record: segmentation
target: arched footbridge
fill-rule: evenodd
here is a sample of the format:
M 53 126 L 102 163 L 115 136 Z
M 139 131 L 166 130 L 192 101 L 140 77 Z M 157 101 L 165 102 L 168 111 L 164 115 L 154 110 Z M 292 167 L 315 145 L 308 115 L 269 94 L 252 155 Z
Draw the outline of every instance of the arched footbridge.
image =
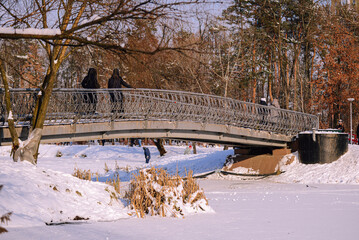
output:
M 187 92 L 149 89 L 99 89 L 91 91 L 80 89 L 54 89 L 48 108 L 41 142 L 48 143 L 102 139 L 125 138 L 165 138 L 226 144 L 234 146 L 262 146 L 285 147 L 299 132 L 318 128 L 318 118 L 314 115 L 291 111 L 217 96 Z M 39 89 L 11 89 L 11 102 L 17 131 L 21 139 L 26 139 L 28 135 L 32 118 L 31 114 L 35 104 Z M 7 115 L 5 109 L 4 90 L 0 88 L 0 145 L 7 145 L 11 143 L 7 122 Z

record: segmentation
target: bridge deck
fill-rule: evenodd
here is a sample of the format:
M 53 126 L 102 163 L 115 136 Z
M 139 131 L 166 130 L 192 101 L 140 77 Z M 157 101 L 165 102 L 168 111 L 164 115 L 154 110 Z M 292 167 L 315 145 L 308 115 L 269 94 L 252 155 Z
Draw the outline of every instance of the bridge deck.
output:
M 316 116 L 277 108 L 264 106 L 211 95 L 174 91 L 143 89 L 103 89 L 91 91 L 80 89 L 55 89 L 50 102 L 46 118 L 42 141 L 46 143 L 54 142 L 135 137 L 186 139 L 187 140 L 222 143 L 231 145 L 284 146 L 299 132 L 313 129 L 317 127 L 318 120 Z M 11 96 L 13 114 L 19 134 L 23 139 L 27 137 L 33 109 L 39 89 L 12 89 Z M 10 139 L 6 121 L 7 116 L 5 111 L 3 92 L 0 88 L 0 98 L 3 103 L 0 107 L 0 145 L 9 144 Z
M 237 127 L 214 124 L 207 124 L 192 122 L 149 121 L 123 121 L 121 122 L 112 122 L 86 123 L 71 125 L 57 125 L 45 126 L 41 142 L 46 143 L 94 140 L 120 138 L 158 138 L 179 139 L 215 143 L 219 143 L 231 145 L 247 145 L 262 146 L 285 147 L 287 143 L 291 141 L 291 137 L 286 135 L 271 133 L 263 131 Z M 11 143 L 11 137 L 7 128 L 0 128 L 0 134 L 2 141 L 1 145 L 6 145 Z M 18 135 L 23 139 L 27 139 L 29 127 L 17 127 Z

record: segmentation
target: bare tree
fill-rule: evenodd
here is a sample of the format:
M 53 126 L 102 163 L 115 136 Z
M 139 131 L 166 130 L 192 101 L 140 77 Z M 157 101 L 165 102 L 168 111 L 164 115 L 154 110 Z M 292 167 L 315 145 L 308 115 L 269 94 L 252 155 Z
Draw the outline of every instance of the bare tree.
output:
M 195 4 L 200 1 L 194 0 L 164 0 L 160 1 L 148 0 L 60 0 L 2 0 L 0 6 L 0 39 L 37 39 L 46 52 L 48 64 L 45 76 L 41 83 L 36 106 L 33 112 L 33 119 L 31 125 L 31 130 L 39 129 L 35 132 L 41 136 L 41 129 L 43 128 L 48 104 L 56 81 L 56 76 L 64 60 L 74 52 L 77 48 L 85 46 L 94 46 L 111 51 L 117 54 L 128 55 L 136 53 L 151 54 L 170 49 L 178 51 L 188 50 L 190 46 L 174 46 L 168 41 L 163 41 L 166 31 L 162 31 L 157 45 L 148 49 L 132 47 L 126 44 L 128 33 L 132 31 L 137 20 L 153 21 L 157 27 L 170 18 L 180 20 L 185 9 L 184 5 Z M 34 160 L 26 159 L 36 164 L 37 160 L 37 150 L 41 138 L 36 138 L 28 142 L 29 146 L 35 146 L 35 150 L 24 147 L 20 153 L 30 151 L 24 155 L 34 154 Z M 13 151 L 19 151 L 19 145 L 14 127 L 9 125 L 10 130 L 14 132 L 13 141 Z M 6 73 L 2 74 L 3 82 L 7 83 Z M 7 108 L 7 113 L 10 114 L 12 108 Z M 6 100 L 10 101 L 9 94 Z M 14 159 L 18 154 L 14 154 Z

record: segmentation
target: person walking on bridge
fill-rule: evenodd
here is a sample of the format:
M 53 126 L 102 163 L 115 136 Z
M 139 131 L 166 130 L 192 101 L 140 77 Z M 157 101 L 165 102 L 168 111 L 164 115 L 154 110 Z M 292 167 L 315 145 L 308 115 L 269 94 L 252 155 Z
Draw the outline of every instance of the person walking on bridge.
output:
M 112 112 L 113 113 L 117 112 L 115 111 L 122 113 L 124 112 L 123 105 L 123 93 L 120 91 L 110 91 L 110 96 Z M 132 86 L 124 81 L 120 75 L 119 70 L 120 69 L 114 69 L 111 77 L 108 81 L 108 88 L 122 88 L 122 86 L 129 88 L 132 88 Z
M 340 132 L 344 132 L 345 131 L 343 123 L 343 121 L 344 120 L 340 119 L 337 126 L 336 125 L 336 130 L 337 128 Z
M 262 125 L 266 125 L 267 123 L 267 117 L 269 113 L 267 108 L 258 107 L 258 112 L 261 117 L 260 122 L 259 122 L 261 126 L 260 125 L 261 130 L 264 126 Z M 263 106 L 268 106 L 266 99 L 266 97 L 265 99 L 264 97 L 260 99 L 260 103 L 259 104 Z
M 100 88 L 100 84 L 98 83 L 97 76 L 97 72 L 95 68 L 90 68 L 87 75 L 85 77 L 81 83 L 82 87 L 86 89 L 96 89 Z M 89 109 L 88 113 L 96 113 L 97 97 L 96 93 L 90 92 L 88 93 L 83 94 L 83 101 L 88 104 L 89 104 Z

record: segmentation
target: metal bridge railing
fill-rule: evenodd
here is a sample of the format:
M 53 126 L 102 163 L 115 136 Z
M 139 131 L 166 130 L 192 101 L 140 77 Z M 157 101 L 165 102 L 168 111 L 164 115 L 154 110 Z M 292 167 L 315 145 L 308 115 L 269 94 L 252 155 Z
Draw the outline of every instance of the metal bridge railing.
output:
M 45 125 L 68 124 L 95 122 L 102 122 L 130 120 L 154 120 L 187 121 L 228 125 L 272 132 L 294 135 L 300 132 L 317 128 L 318 116 L 271 107 L 217 96 L 178 91 L 147 89 L 98 89 L 90 91 L 83 89 L 54 89 L 49 105 L 46 117 Z M 32 113 L 39 90 L 35 89 L 10 89 L 13 114 L 16 125 L 29 125 L 32 117 Z M 4 96 L 4 90 L 0 88 L 0 126 L 6 126 L 6 116 Z

